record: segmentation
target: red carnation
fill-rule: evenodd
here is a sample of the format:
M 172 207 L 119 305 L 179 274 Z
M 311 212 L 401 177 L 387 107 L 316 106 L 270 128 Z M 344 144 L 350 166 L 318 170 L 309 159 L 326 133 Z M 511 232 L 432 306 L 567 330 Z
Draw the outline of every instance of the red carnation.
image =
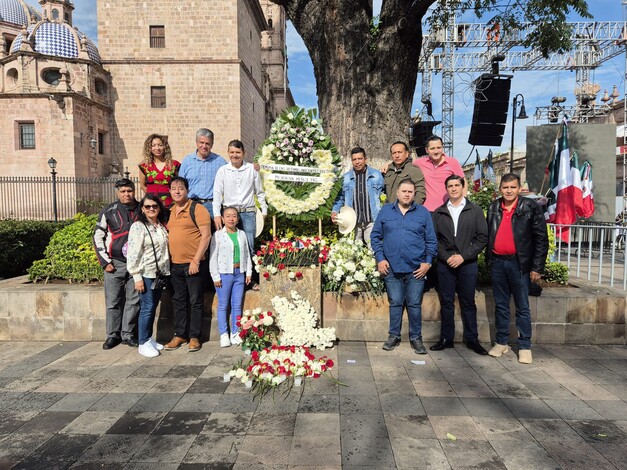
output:
M 329 368 L 332 368 L 334 366 L 334 362 L 330 359 L 329 358 L 326 362 L 326 366 Z
M 266 313 L 267 316 L 271 316 L 274 314 L 270 311 L 269 311 L 267 312 Z
M 263 273 L 263 277 L 266 279 L 269 279 L 270 275 L 270 273 L 266 271 L 266 272 Z
M 263 330 L 259 330 L 257 333 L 260 338 L 262 338 L 264 334 Z
M 284 268 L 286 267 L 285 264 L 281 263 L 279 263 L 277 267 L 279 271 L 280 270 L 286 269 Z
M 302 279 L 303 277 L 303 276 L 302 272 L 298 271 L 295 274 L 296 278 L 298 279 Z

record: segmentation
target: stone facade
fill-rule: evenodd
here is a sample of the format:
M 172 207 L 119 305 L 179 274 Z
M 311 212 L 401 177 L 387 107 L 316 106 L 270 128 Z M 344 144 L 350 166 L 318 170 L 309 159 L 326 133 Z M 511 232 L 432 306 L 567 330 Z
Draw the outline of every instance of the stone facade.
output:
M 73 4 L 67 0 L 41 0 L 41 14 L 27 7 L 23 0 L 6 0 L 22 6 L 21 24 L 4 21 L 0 12 L 0 153 L 3 163 L 0 176 L 48 176 L 50 172 L 47 162 L 50 157 L 56 158 L 58 176 L 105 176 L 122 173 L 126 167 L 135 177 L 145 137 L 154 132 L 168 134 L 174 157 L 179 160 L 195 149 L 194 132 L 200 127 L 208 127 L 215 132 L 214 152 L 225 155 L 228 141 L 241 138 L 251 158 L 264 139 L 271 124 L 281 110 L 294 104 L 286 82 L 285 37 L 285 15 L 279 6 L 257 0 L 203 0 L 187 3 L 171 0 L 155 3 L 98 1 L 99 51 L 83 34 L 71 27 Z M 46 45 L 31 32 L 51 26 L 66 28 L 77 54 L 71 57 L 61 48 L 53 53 L 42 49 Z M 24 123 L 34 126 L 34 147 L 22 148 L 19 131 Z M 165 87 L 165 107 L 155 107 L 153 87 Z M 60 76 L 52 83 L 44 78 L 50 69 Z M 266 17 L 279 19 L 269 31 Z M 274 47 L 268 44 L 268 36 L 276 37 Z

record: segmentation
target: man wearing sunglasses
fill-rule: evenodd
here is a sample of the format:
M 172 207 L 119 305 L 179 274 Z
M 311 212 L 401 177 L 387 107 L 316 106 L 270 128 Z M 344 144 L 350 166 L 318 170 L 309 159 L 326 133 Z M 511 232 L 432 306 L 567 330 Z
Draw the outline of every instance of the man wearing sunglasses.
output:
M 115 185 L 118 200 L 108 205 L 101 211 L 96 224 L 93 237 L 94 247 L 100 264 L 104 271 L 104 285 L 106 309 L 106 329 L 107 337 L 102 349 L 111 349 L 122 343 L 136 348 L 138 344 L 135 333 L 139 309 L 139 294 L 135 289 L 134 278 L 127 272 L 127 246 L 130 227 L 138 218 L 139 210 L 135 196 L 135 187 L 133 182 L 128 179 L 124 178 L 117 181 Z

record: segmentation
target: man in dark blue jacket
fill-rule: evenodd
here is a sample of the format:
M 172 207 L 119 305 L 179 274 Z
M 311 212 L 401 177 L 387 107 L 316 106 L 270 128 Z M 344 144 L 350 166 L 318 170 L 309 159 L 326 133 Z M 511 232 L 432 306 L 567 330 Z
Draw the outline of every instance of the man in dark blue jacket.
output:
M 415 185 L 411 179 L 404 179 L 399 185 L 395 203 L 383 206 L 375 222 L 371 235 L 371 244 L 378 266 L 379 273 L 384 277 L 389 303 L 390 318 L 389 337 L 383 346 L 383 350 L 392 350 L 400 343 L 403 307 L 406 303 L 408 313 L 410 345 L 417 354 L 427 354 L 421 336 L 422 305 L 425 277 L 437 252 L 437 241 L 433 226 L 431 215 L 423 206 L 414 203 Z
M 128 179 L 124 178 L 117 181 L 115 185 L 118 200 L 102 209 L 96 224 L 93 238 L 95 250 L 100 264 L 104 271 L 104 286 L 106 309 L 106 328 L 107 338 L 103 345 L 103 349 L 108 350 L 122 343 L 132 347 L 138 346 L 134 332 L 139 311 L 139 294 L 135 289 L 135 284 L 133 278 L 128 272 L 126 266 L 126 258 L 128 235 L 131 226 L 137 219 L 139 211 L 135 197 L 135 190 L 134 183 Z
M 461 315 L 463 326 L 463 338 L 468 348 L 481 355 L 489 354 L 479 342 L 476 315 L 475 291 L 478 274 L 477 257 L 486 246 L 488 237 L 487 224 L 482 209 L 463 196 L 465 181 L 464 176 L 452 175 L 447 177 L 444 183 L 449 200 L 434 211 L 434 221 L 438 242 L 438 254 L 437 273 L 439 282 L 438 291 L 441 308 L 441 332 L 439 341 L 429 349 L 436 351 L 454 347 L 455 326 L 454 317 L 454 300 L 457 293 L 461 309 Z

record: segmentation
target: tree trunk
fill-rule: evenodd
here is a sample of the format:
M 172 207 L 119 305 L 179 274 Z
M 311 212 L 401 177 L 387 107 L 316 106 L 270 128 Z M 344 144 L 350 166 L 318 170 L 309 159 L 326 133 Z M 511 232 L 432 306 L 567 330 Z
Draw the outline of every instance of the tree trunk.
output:
M 353 146 L 362 146 L 373 164 L 389 160 L 389 145 L 397 140 L 406 141 L 412 101 L 416 84 L 418 62 L 422 38 L 421 18 L 435 0 L 384 0 L 380 17 L 379 32 L 376 36 L 371 33 L 372 0 L 271 0 L 285 7 L 287 15 L 302 38 L 311 55 L 317 87 L 318 104 L 324 127 L 343 156 L 348 157 Z

